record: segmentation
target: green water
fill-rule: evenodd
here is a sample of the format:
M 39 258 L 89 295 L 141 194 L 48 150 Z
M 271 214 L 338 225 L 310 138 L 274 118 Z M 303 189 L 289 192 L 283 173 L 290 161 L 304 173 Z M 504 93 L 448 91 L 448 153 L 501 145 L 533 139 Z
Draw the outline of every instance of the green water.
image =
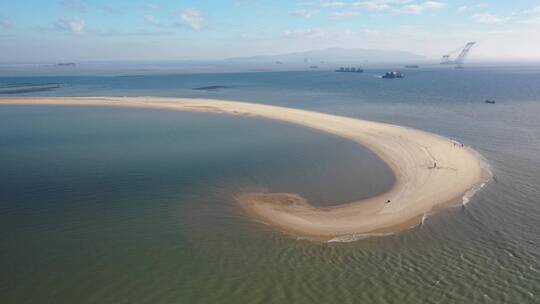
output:
M 289 276 L 285 268 L 293 265 L 282 259 L 298 250 L 327 250 L 331 248 L 293 239 L 276 233 L 244 216 L 233 200 L 233 195 L 244 191 L 261 190 L 297 192 L 319 204 L 326 202 L 339 203 L 355 198 L 371 196 L 386 190 L 394 183 L 391 171 L 369 151 L 345 140 L 300 127 L 266 120 L 219 115 L 130 109 L 2 106 L 0 110 L 0 139 L 2 143 L 0 158 L 2 191 L 0 215 L 2 303 L 203 303 L 246 301 L 251 302 L 285 299 L 288 293 L 280 281 Z M 305 274 L 313 276 L 314 267 Z M 277 252 L 292 245 L 286 252 Z M 305 262 L 299 259 L 297 267 Z
M 95 76 L 38 76 L 14 77 L 17 73 L 2 71 L 1 84 L 61 82 L 58 90 L 28 94 L 55 96 L 166 96 L 229 99 L 280 105 L 403 125 L 439 134 L 462 142 L 480 152 L 491 165 L 495 179 L 470 199 L 469 204 L 430 215 L 421 227 L 396 235 L 360 240 L 350 243 L 314 243 L 285 236 L 246 218 L 231 198 L 235 193 L 252 190 L 288 191 L 299 193 L 317 204 L 343 202 L 379 193 L 391 185 L 391 172 L 372 154 L 344 140 L 291 125 L 264 120 L 203 114 L 141 110 L 82 108 L 0 107 L 0 303 L 412 303 L 539 303 L 540 288 L 540 77 L 539 66 L 471 67 L 461 70 L 427 67 L 406 71 L 406 78 L 390 82 L 379 78 L 389 68 L 369 68 L 358 76 L 328 71 L 216 74 L 160 74 L 153 70 L 129 77 L 108 77 L 97 71 L 87 73 Z M 202 91 L 191 88 L 216 85 L 228 86 L 223 90 Z M 485 99 L 497 100 L 495 105 L 484 104 Z

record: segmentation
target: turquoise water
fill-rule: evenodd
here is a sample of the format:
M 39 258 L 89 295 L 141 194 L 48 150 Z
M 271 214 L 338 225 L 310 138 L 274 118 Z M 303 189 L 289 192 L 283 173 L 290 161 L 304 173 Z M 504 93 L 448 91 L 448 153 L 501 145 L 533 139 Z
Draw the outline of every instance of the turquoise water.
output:
M 400 234 L 345 243 L 314 243 L 285 236 L 245 217 L 231 198 L 236 193 L 255 189 L 296 192 L 318 204 L 339 203 L 384 192 L 393 182 L 390 170 L 368 150 L 342 139 L 293 125 L 268 120 L 208 114 L 129 109 L 1 106 L 0 113 L 0 303 L 442 303 L 537 303 L 540 292 L 540 183 L 540 69 L 530 68 L 483 68 L 464 70 L 422 69 L 407 73 L 403 81 L 386 82 L 378 78 L 379 69 L 352 76 L 328 72 L 305 72 L 138 76 L 134 77 L 77 76 L 47 77 L 0 77 L 0 83 L 35 82 L 59 82 L 64 85 L 58 90 L 25 95 L 143 95 L 209 97 L 276 104 L 405 125 L 441 134 L 461 141 L 481 152 L 491 164 L 495 179 L 462 207 L 448 209 L 428 217 L 422 226 Z M 209 91 L 194 91 L 192 87 L 223 85 L 231 88 Z M 485 105 L 483 99 L 496 99 L 496 105 Z

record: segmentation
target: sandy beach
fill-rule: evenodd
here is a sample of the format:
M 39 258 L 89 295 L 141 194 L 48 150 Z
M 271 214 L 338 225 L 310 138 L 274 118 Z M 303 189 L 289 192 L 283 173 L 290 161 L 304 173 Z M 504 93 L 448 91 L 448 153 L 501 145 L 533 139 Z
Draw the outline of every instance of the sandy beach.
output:
M 313 206 L 296 194 L 280 193 L 239 193 L 236 198 L 243 210 L 255 219 L 286 233 L 311 239 L 326 240 L 355 235 L 386 233 L 399 231 L 418 225 L 425 214 L 438 207 L 461 200 L 463 194 L 484 181 L 480 156 L 471 149 L 444 137 L 418 130 L 399 126 L 308 111 L 253 103 L 200 99 L 186 99 L 143 97 L 43 98 L 5 97 L 0 99 L 0 105 L 104 106 L 149 108 L 218 113 L 245 116 L 252 116 L 284 121 L 319 130 L 349 139 L 370 149 L 386 162 L 395 174 L 396 182 L 390 191 L 364 200 L 350 202 L 342 205 L 321 208 Z

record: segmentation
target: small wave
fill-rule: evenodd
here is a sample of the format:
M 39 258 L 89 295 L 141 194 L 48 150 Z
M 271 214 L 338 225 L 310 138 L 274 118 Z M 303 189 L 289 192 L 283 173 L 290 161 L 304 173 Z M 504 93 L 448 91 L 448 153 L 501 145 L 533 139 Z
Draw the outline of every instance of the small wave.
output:
M 465 193 L 462 198 L 462 204 L 463 206 L 467 205 L 472 197 L 486 185 L 489 181 L 493 179 L 493 176 L 490 164 L 487 161 L 481 154 L 472 149 L 468 149 L 473 153 L 480 159 L 480 163 L 482 178 L 482 182 L 476 185 Z
M 419 225 L 423 226 L 425 223 L 425 222 L 429 216 L 430 215 L 429 212 L 425 212 L 427 213 L 424 213 L 421 220 L 421 224 Z
M 346 235 L 333 238 L 327 241 L 328 243 L 337 242 L 342 243 L 346 243 L 353 242 L 365 239 L 376 237 L 383 237 L 392 235 L 396 234 L 393 232 L 389 232 L 391 233 L 376 233 L 358 234 Z

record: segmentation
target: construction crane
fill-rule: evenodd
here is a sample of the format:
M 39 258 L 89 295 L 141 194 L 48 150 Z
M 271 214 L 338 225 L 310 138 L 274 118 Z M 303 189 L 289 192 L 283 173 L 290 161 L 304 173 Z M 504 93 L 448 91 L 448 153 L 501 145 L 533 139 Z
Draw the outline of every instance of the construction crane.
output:
M 449 53 L 444 55 L 441 64 L 449 65 L 453 65 L 454 64 L 458 65 L 458 68 L 463 68 L 462 65 L 470 50 L 476 42 L 468 42 L 463 48 L 459 48 Z M 459 51 L 460 49 L 461 51 L 458 56 L 453 59 L 452 58 L 453 55 Z

